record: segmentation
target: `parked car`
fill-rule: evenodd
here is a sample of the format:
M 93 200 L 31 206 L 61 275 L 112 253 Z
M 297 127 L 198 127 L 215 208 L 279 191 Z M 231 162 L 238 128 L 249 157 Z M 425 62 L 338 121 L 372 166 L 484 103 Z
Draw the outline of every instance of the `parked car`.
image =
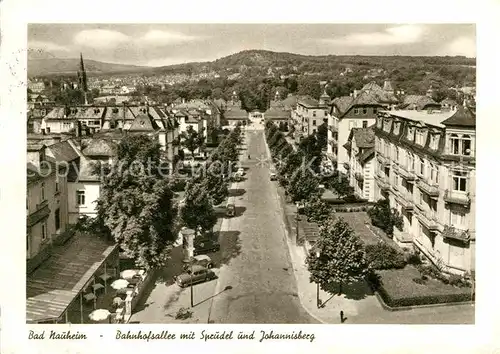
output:
M 231 203 L 228 203 L 226 206 L 226 215 L 229 217 L 231 217 L 235 215 L 235 205 Z
M 220 245 L 216 239 L 210 238 L 205 238 L 201 239 L 195 238 L 194 241 L 194 250 L 193 252 L 195 256 L 197 255 L 201 255 L 203 254 L 216 252 L 220 250 Z
M 205 268 L 211 269 L 214 265 L 212 260 L 211 259 L 208 255 L 202 255 L 204 254 L 200 255 L 197 255 L 193 257 L 192 256 L 192 260 L 193 268 L 195 265 L 199 265 Z M 191 272 L 191 264 L 185 264 L 183 268 L 184 268 L 184 271 L 188 273 Z
M 270 180 L 273 181 L 277 180 L 277 176 L 275 172 L 271 172 L 270 175 Z
M 186 272 L 179 275 L 174 278 L 175 283 L 181 287 L 185 287 L 194 284 L 209 281 L 215 279 L 216 277 L 215 273 L 210 269 L 207 268 L 200 265 L 193 265 L 192 269 L 192 273 L 188 273 Z
M 240 167 L 241 168 L 238 168 L 237 172 L 235 172 L 242 176 L 245 176 L 245 171 L 244 169 Z

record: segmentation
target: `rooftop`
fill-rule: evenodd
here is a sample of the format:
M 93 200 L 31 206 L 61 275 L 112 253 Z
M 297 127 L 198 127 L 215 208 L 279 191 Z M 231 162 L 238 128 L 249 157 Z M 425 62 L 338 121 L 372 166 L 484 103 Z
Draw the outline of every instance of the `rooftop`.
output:
M 101 238 L 85 234 L 81 234 L 68 241 L 64 246 L 54 246 L 51 257 L 32 273 L 27 276 L 26 287 L 26 322 L 34 322 L 60 318 L 75 298 L 82 290 L 105 260 L 117 247 Z
M 357 148 L 370 148 L 374 147 L 375 141 L 375 135 L 374 131 L 372 127 L 367 127 L 369 128 L 352 128 L 353 136 L 353 140 L 355 140 Z
M 69 162 L 74 160 L 78 158 L 79 156 L 78 152 L 74 149 L 72 145 L 67 140 L 49 146 L 48 149 L 53 156 L 56 161 L 59 162 L 64 161 Z
M 431 111 L 431 114 L 427 111 L 411 110 L 392 110 L 388 111 L 380 111 L 393 116 L 411 120 L 416 122 L 420 122 L 442 128 L 446 127 L 442 123 L 446 120 L 450 118 L 458 112 L 456 111 Z
M 108 140 L 104 139 L 91 139 L 86 147 L 81 152 L 86 156 L 92 157 L 103 156 L 110 156 L 108 157 L 114 156 L 116 148 L 115 144 Z

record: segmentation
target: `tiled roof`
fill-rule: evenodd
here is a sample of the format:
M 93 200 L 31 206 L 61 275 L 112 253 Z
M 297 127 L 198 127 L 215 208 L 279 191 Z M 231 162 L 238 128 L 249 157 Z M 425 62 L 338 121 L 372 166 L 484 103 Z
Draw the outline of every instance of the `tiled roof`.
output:
M 79 154 L 78 153 L 68 141 L 65 141 L 49 146 L 48 149 L 52 154 L 54 156 L 55 160 L 59 162 L 64 161 L 69 162 L 74 160 L 78 158 Z
M 273 119 L 286 118 L 290 118 L 291 114 L 292 113 L 288 110 L 272 108 L 268 109 L 270 110 L 265 111 L 264 116 L 267 119 Z
M 431 98 L 427 96 L 423 95 L 408 95 L 404 97 L 403 102 L 400 106 L 400 108 L 405 109 L 414 109 L 421 110 L 425 109 L 429 106 L 438 107 L 440 106 L 440 104 L 436 102 Z
M 224 118 L 227 119 L 246 119 L 248 118 L 248 114 L 246 111 L 236 107 L 230 107 L 232 108 L 228 108 L 224 113 Z
M 336 106 L 340 113 L 340 115 L 342 115 L 347 112 L 347 111 L 350 107 L 354 98 L 350 96 L 344 96 L 333 99 L 332 104 Z
M 371 126 L 367 128 L 352 128 L 353 136 L 353 140 L 355 140 L 357 148 L 370 148 L 374 147 L 375 141 L 375 135 L 374 130 Z
M 27 140 L 27 151 L 38 151 L 42 150 L 45 146 L 44 144 L 39 142 Z
M 476 117 L 474 113 L 468 108 L 461 106 L 459 106 L 454 114 L 449 118 L 443 121 L 442 124 L 446 126 L 458 126 L 471 127 L 475 127 L 476 123 Z
M 374 156 L 375 149 L 372 147 L 373 148 L 369 148 L 361 153 L 358 157 L 359 161 L 363 164 L 371 157 Z
M 453 111 L 434 111 L 430 113 L 426 111 L 410 110 L 389 110 L 387 111 L 381 111 L 381 113 L 389 114 L 393 116 L 407 119 L 442 128 L 446 127 L 442 123 L 452 116 L 457 112 Z
M 148 115 L 144 114 L 138 114 L 136 118 L 132 123 L 128 131 L 132 132 L 147 131 L 155 131 L 157 127 L 155 123 L 154 125 L 153 123 Z
M 307 97 L 300 98 L 297 103 L 307 107 L 318 107 L 319 105 L 319 101 L 311 97 L 307 96 Z
M 362 91 L 369 90 L 382 90 L 382 89 L 375 81 L 371 81 L 363 86 Z
M 104 118 L 107 120 L 119 119 L 132 120 L 136 118 L 128 106 L 114 106 L 112 107 L 107 107 L 106 112 Z
M 110 157 L 115 155 L 116 151 L 116 145 L 112 142 L 108 140 L 102 139 L 91 139 L 88 145 L 83 149 L 82 153 L 86 156 L 92 157 L 99 156 L 108 156 Z

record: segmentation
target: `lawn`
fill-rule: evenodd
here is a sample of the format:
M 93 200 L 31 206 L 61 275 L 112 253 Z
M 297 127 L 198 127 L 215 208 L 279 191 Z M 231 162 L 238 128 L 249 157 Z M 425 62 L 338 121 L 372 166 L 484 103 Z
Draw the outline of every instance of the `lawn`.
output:
M 420 272 L 413 265 L 408 265 L 402 269 L 381 270 L 376 272 L 380 277 L 381 284 L 378 290 L 385 303 L 391 307 L 408 306 L 453 302 L 470 301 L 472 298 L 471 288 L 465 287 L 461 288 L 453 285 L 445 284 L 439 280 L 428 278 L 424 284 L 419 284 L 413 281 L 414 278 L 421 278 Z
M 342 218 L 352 227 L 356 235 L 358 235 L 363 243 L 366 245 L 371 244 L 376 244 L 379 242 L 380 238 L 373 234 L 369 229 L 365 223 L 370 221 L 370 220 L 366 212 L 339 212 L 334 214 L 338 217 Z

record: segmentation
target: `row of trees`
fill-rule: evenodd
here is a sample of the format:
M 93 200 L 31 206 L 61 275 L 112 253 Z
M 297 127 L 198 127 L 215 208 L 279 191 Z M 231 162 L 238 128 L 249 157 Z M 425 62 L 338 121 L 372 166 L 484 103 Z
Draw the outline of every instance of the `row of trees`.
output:
M 306 260 L 310 274 L 310 281 L 318 283 L 323 290 L 332 293 L 336 291 L 341 295 L 343 285 L 361 280 L 373 270 L 396 264 L 404 266 L 404 262 L 394 262 L 383 259 L 388 253 L 393 254 L 400 258 L 401 254 L 387 245 L 381 245 L 373 249 L 366 249 L 362 242 L 349 225 L 342 219 L 337 218 L 331 206 L 321 199 L 318 188 L 320 182 L 333 186 L 338 193 L 344 196 L 352 194 L 352 190 L 346 177 L 337 172 L 332 176 L 325 178 L 318 177 L 314 172 L 314 168 L 301 170 L 306 162 L 321 155 L 321 149 L 318 143 L 318 134 L 312 135 L 302 140 L 296 152 L 287 141 L 284 134 L 273 123 L 266 123 L 266 137 L 273 157 L 279 165 L 279 181 L 292 201 L 302 203 L 304 207 L 303 211 L 309 221 L 317 223 L 321 229 L 318 241 L 308 255 Z M 383 229 L 388 235 L 392 235 L 394 227 L 402 228 L 402 219 L 396 210 L 390 208 L 387 200 L 381 199 L 368 212 L 374 225 Z
M 118 145 L 116 158 L 113 164 L 94 165 L 94 173 L 101 173 L 101 194 L 97 201 L 97 217 L 86 222 L 85 228 L 117 242 L 125 253 L 136 261 L 137 265 L 148 269 L 162 267 L 166 262 L 182 225 L 204 232 L 209 230 L 217 223 L 213 205 L 220 203 L 228 196 L 228 180 L 218 171 L 194 177 L 187 184 L 185 201 L 180 207 L 175 201 L 171 180 L 162 173 L 163 160 L 159 143 L 146 135 L 124 137 Z M 224 169 L 237 160 L 237 146 L 240 141 L 240 128 L 238 127 L 231 132 L 214 153 L 208 163 L 215 169 Z

